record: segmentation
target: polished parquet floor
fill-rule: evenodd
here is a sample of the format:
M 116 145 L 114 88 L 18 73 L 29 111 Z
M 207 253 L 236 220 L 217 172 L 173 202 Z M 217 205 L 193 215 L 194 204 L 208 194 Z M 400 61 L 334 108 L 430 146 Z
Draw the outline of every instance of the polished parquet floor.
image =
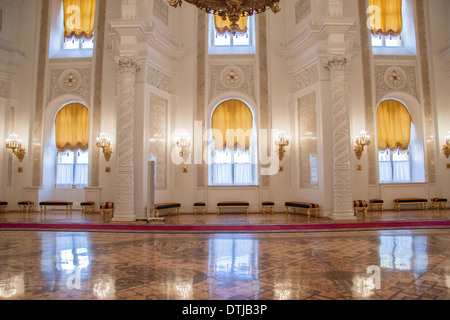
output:
M 262 233 L 179 233 L 73 232 L 0 230 L 0 300 L 448 300 L 450 296 L 450 229 L 419 229 L 316 232 Z M 221 214 L 167 216 L 165 222 L 151 222 L 170 224 L 219 224 L 310 223 L 323 223 L 325 219 L 309 218 L 300 214 Z M 70 215 L 54 211 L 42 216 L 38 213 L 21 214 L 14 212 L 0 215 L 0 222 L 32 222 L 79 223 L 115 223 L 106 218 L 102 220 L 99 214 L 83 215 L 75 211 Z M 356 221 L 450 220 L 450 210 L 412 211 L 371 213 L 365 218 L 360 215 Z

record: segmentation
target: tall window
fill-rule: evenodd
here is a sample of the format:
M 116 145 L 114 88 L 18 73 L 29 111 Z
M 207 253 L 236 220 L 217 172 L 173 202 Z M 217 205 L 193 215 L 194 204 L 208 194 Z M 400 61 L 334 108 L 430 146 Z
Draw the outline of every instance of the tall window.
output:
M 255 54 L 255 43 L 254 16 L 246 17 L 242 17 L 238 22 L 238 30 L 235 30 L 234 35 L 230 27 L 230 23 L 229 19 L 223 20 L 220 16 L 209 14 L 209 54 Z
M 407 109 L 403 104 L 396 100 L 385 100 L 379 105 L 377 113 L 378 146 L 379 152 L 378 156 L 379 166 L 379 177 L 380 183 L 404 183 L 411 182 L 412 178 L 411 171 L 411 157 L 410 153 L 411 133 L 411 117 Z
M 55 140 L 58 151 L 57 157 L 56 178 L 56 185 L 59 187 L 88 186 L 89 142 L 89 113 L 86 107 L 78 103 L 73 103 L 62 108 L 58 113 L 55 120 Z
M 369 15 L 368 26 L 371 31 L 371 41 L 374 54 L 416 54 L 415 31 L 413 10 L 409 0 L 369 0 L 369 4 L 367 12 Z
M 215 110 L 212 115 L 211 127 L 212 131 L 209 147 L 209 185 L 256 185 L 258 182 L 256 136 L 256 131 L 254 119 L 251 111 L 247 105 L 240 100 L 233 99 L 222 102 Z
M 63 0 L 64 31 L 64 49 L 93 49 L 95 18 L 95 12 L 96 0 Z

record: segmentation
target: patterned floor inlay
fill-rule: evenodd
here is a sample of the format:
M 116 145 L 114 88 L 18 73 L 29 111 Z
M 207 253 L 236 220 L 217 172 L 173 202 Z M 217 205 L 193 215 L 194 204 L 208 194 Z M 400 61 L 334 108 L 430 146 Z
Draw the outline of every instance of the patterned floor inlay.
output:
M 156 234 L 134 233 L 24 231 L 0 231 L 0 299 L 11 300 L 96 300 L 100 299 L 117 300 L 236 300 L 332 300 L 398 300 L 402 299 L 445 300 L 450 298 L 450 233 L 448 229 L 436 230 L 422 230 L 348 231 L 319 233 L 223 234 Z

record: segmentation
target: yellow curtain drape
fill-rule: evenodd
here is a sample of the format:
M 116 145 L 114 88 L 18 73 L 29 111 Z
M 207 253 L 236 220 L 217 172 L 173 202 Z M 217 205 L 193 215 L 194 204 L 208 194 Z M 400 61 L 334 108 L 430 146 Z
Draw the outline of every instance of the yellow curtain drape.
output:
M 233 33 L 231 29 L 230 28 L 231 23 L 229 19 L 227 17 L 224 21 L 218 14 L 214 14 L 214 17 L 215 27 L 218 34 L 223 35 L 226 33 L 232 34 Z M 248 16 L 241 16 L 238 22 L 237 21 L 238 28 L 237 33 L 242 34 L 246 34 L 248 30 L 247 27 Z
M 58 152 L 64 152 L 68 150 L 75 151 L 79 150 L 86 151 L 89 147 L 89 112 L 86 107 L 78 103 L 73 103 L 62 108 L 58 113 L 55 120 L 55 139 Z
M 387 149 L 394 151 L 398 149 L 404 151 L 408 149 L 410 141 L 411 127 L 411 117 L 406 107 L 400 102 L 396 100 L 384 100 L 379 106 L 377 110 L 377 120 L 378 142 L 378 147 L 381 152 Z
M 247 151 L 250 145 L 250 141 L 253 123 L 253 118 L 250 108 L 240 100 L 232 99 L 223 102 L 216 108 L 212 116 L 212 128 L 215 147 L 219 150 L 223 150 L 226 148 L 230 150 L 234 150 L 238 148 L 243 151 Z
M 400 35 L 402 31 L 403 27 L 402 10 L 402 0 L 369 0 L 370 18 L 371 33 L 376 36 L 379 35 L 396 37 Z
M 95 16 L 95 12 L 96 0 L 63 0 L 65 38 L 69 39 L 73 37 L 80 39 L 92 39 L 94 32 Z

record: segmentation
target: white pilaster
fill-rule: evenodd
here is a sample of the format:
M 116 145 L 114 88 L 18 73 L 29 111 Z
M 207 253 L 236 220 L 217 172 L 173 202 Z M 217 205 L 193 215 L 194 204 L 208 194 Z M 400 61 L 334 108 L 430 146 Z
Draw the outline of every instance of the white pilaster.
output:
M 117 150 L 116 157 L 116 182 L 115 211 L 113 221 L 136 221 L 136 216 L 134 210 L 134 114 L 135 92 L 135 81 L 136 73 L 140 68 L 138 60 L 134 57 L 126 56 L 116 58 L 119 69 L 119 83 L 120 87 L 119 98 L 119 104 L 117 120 L 117 135 L 116 146 Z
M 349 62 L 349 57 L 344 55 L 334 55 L 329 57 L 325 65 L 331 74 L 333 126 L 333 189 L 334 193 L 333 210 L 331 216 L 332 219 L 341 220 L 355 219 L 353 212 L 352 187 L 350 164 L 350 151 L 351 153 L 350 142 L 349 109 L 348 111 L 346 92 L 346 67 Z

